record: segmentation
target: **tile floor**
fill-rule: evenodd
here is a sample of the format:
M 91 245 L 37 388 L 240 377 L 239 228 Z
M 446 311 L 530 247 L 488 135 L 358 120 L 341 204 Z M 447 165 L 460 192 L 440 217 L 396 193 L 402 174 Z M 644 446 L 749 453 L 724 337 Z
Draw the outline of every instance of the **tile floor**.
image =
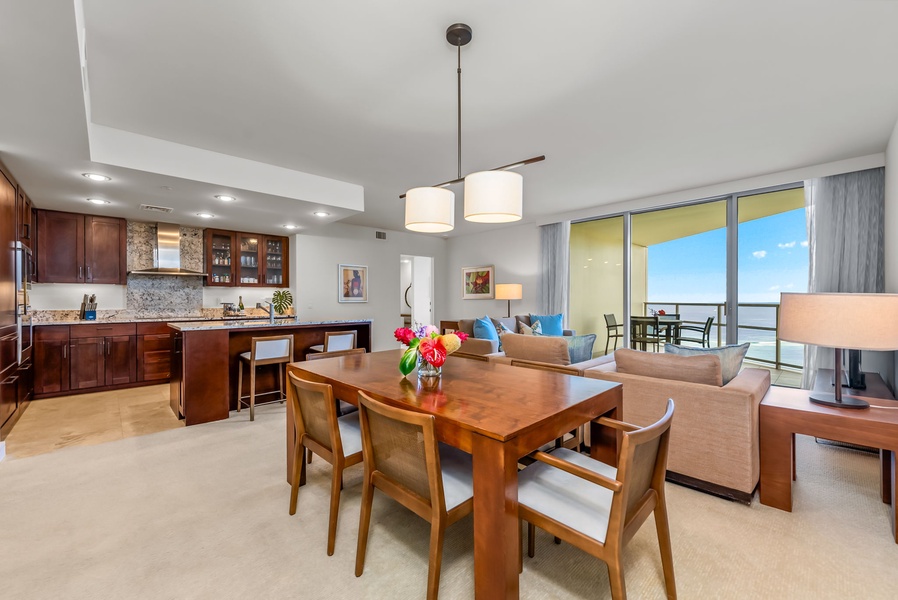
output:
M 90 445 L 167 430 L 183 426 L 183 422 L 176 418 L 169 405 L 169 384 L 152 386 L 44 399 L 31 402 L 6 439 L 7 459 L 24 458 L 75 445 Z

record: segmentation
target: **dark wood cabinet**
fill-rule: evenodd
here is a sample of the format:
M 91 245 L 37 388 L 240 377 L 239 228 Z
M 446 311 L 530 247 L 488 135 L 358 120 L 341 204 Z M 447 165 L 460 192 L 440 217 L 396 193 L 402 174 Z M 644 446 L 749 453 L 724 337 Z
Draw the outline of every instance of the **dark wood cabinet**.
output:
M 17 383 L 19 378 L 17 369 L 15 365 L 4 371 L 0 372 L 0 427 L 12 416 L 18 406 L 18 390 Z
M 38 243 L 37 248 L 37 267 L 36 280 L 42 283 L 74 283 L 125 284 L 127 280 L 126 269 L 127 262 L 126 247 L 127 227 L 124 219 L 86 215 L 56 211 L 37 210 Z
M 81 390 L 105 386 L 105 363 L 104 358 L 105 338 L 77 338 L 71 340 L 69 349 L 70 355 L 69 367 L 70 371 L 70 381 L 69 390 Z
M 32 203 L 25 193 L 23 189 L 19 186 L 17 197 L 16 213 L 17 231 L 16 230 L 17 239 L 23 243 L 27 247 L 32 248 L 32 240 L 34 236 L 32 224 Z
M 35 367 L 34 380 L 34 396 L 56 394 L 69 391 L 69 326 L 36 326 L 34 334 L 34 345 L 33 354 Z
M 207 276 L 205 285 L 214 286 L 245 287 L 289 287 L 289 241 L 287 237 L 209 229 L 204 231 L 205 243 L 205 260 Z
M 171 370 L 171 353 L 172 346 L 170 334 L 150 334 L 139 336 L 137 341 L 138 345 L 137 353 L 138 359 L 138 381 L 163 381 L 169 379 Z
M 136 337 L 132 335 L 105 337 L 105 348 L 106 352 L 105 361 L 105 383 L 109 386 L 131 383 L 137 380 L 136 371 Z

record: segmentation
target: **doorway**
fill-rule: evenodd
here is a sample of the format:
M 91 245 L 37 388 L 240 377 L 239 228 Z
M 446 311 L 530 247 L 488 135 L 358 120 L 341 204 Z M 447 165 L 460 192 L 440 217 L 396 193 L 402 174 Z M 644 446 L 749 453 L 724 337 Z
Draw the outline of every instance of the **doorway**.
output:
M 423 256 L 401 255 L 400 260 L 400 286 L 401 290 L 400 311 L 403 321 L 403 326 L 408 327 L 433 324 L 434 266 L 434 257 Z

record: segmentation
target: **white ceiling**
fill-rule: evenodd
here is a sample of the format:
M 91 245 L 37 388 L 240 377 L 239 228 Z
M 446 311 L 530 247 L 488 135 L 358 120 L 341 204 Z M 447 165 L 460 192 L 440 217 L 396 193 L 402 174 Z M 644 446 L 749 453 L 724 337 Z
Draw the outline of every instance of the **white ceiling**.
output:
M 898 114 L 898 35 L 898 2 L 554 1 L 331 1 L 157 0 L 150 2 L 83 0 L 92 123 L 363 186 L 364 213 L 336 208 L 328 220 L 402 230 L 403 203 L 398 196 L 410 188 L 455 177 L 455 49 L 445 41 L 445 27 L 460 20 L 474 28 L 474 40 L 462 50 L 464 118 L 462 172 L 469 173 L 545 153 L 547 161 L 524 167 L 526 219 L 884 151 Z M 90 162 L 73 0 L 0 1 L 0 155 L 39 207 L 107 213 L 147 221 L 156 217 L 135 210 L 141 202 L 175 207 L 172 219 L 187 224 L 275 232 L 287 221 L 314 227 L 310 212 L 321 204 Z M 495 228 L 462 220 L 462 190 L 458 186 L 455 235 Z M 114 181 L 96 185 L 79 176 L 85 170 L 110 174 Z M 224 206 L 211 197 L 231 190 L 241 200 Z M 114 203 L 99 210 L 83 200 L 99 194 Z M 218 217 L 202 222 L 195 214 L 205 209 Z

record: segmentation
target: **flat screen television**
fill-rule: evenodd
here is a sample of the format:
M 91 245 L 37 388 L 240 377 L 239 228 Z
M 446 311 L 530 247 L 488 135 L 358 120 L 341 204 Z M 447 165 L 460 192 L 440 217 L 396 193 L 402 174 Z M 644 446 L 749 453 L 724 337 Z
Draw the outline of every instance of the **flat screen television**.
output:
M 848 378 L 847 387 L 854 389 L 861 390 L 866 389 L 865 381 L 865 377 L 861 370 L 861 350 L 848 350 Z

